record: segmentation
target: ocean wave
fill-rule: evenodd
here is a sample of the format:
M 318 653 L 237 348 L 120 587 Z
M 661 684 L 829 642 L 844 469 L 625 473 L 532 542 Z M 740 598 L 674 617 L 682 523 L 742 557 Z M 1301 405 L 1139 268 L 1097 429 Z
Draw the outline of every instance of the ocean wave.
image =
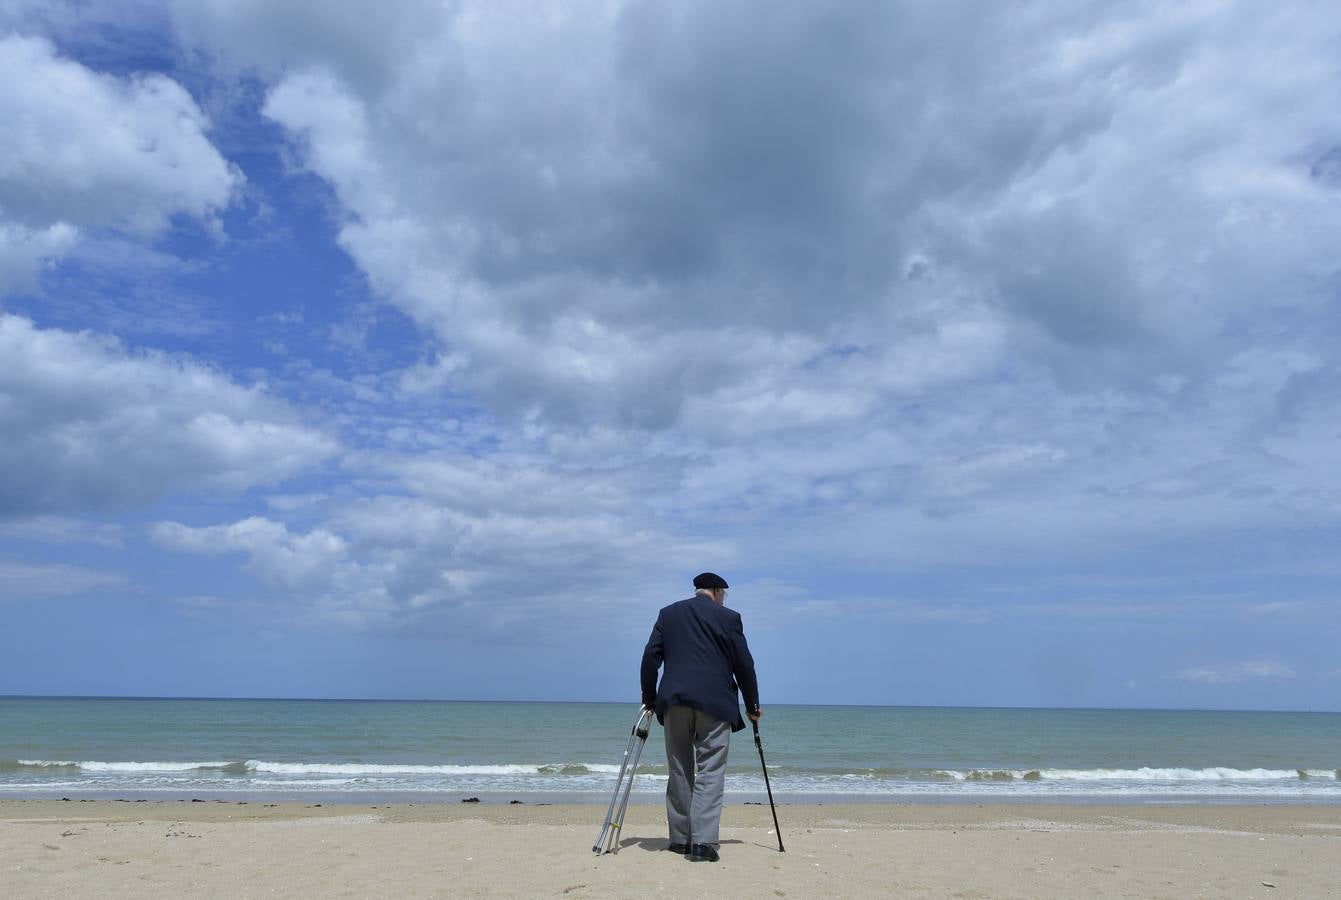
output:
M 1143 767 L 1134 769 L 1073 769 L 1047 768 L 1024 770 L 937 770 L 935 775 L 957 781 L 1016 781 L 1111 782 L 1167 783 L 1176 782 L 1274 781 L 1320 779 L 1341 779 L 1341 770 L 1303 769 L 1240 769 L 1224 767 L 1190 768 L 1168 768 Z
M 299 775 L 306 774 L 316 775 L 391 776 L 414 775 L 437 776 L 489 776 L 618 774 L 619 767 L 592 763 L 514 764 L 466 764 L 462 765 L 444 764 L 438 765 L 359 763 L 297 763 L 248 760 L 246 764 L 248 770 L 263 773 Z
M 118 762 L 80 761 L 77 766 L 84 771 L 97 773 L 176 772 L 205 771 L 238 771 L 237 764 L 224 761 L 196 762 Z
M 249 770 L 256 772 L 292 775 L 344 775 L 361 776 L 392 775 L 396 776 L 413 775 L 514 775 L 539 774 L 539 765 L 436 765 L 320 762 L 316 763 L 298 763 L 248 760 L 246 764 Z
M 1223 767 L 1193 768 L 1157 768 L 1144 767 L 1136 769 L 1045 769 L 1040 772 L 1041 777 L 1048 780 L 1169 782 L 1186 781 L 1261 781 L 1296 780 L 1305 777 L 1306 770 L 1288 769 L 1239 769 Z
M 606 764 L 590 763 L 504 764 L 410 764 L 347 762 L 286 762 L 251 759 L 244 761 L 82 761 L 21 759 L 0 761 L 0 770 L 35 769 L 45 771 L 64 769 L 110 774 L 212 772 L 239 775 L 253 773 L 291 775 L 394 776 L 515 776 L 520 775 L 571 776 L 617 774 L 621 767 Z M 647 766 L 639 766 L 640 775 L 646 770 Z
M 11 770 L 27 768 L 53 769 L 58 768 L 78 768 L 79 764 L 73 761 L 21 760 L 6 760 L 0 761 L 0 770 Z
M 1182 767 L 1103 768 L 1081 769 L 1039 767 L 1014 769 L 998 768 L 951 769 L 895 768 L 847 769 L 814 768 L 781 765 L 769 765 L 770 774 L 776 779 L 836 779 L 844 781 L 960 783 L 1021 782 L 1135 782 L 1141 783 L 1254 781 L 1341 780 L 1341 770 L 1323 769 L 1284 769 L 1213 767 L 1200 768 Z
M 13 766 L 0 764 L 0 768 L 12 768 L 17 769 L 32 768 L 44 770 L 59 769 L 74 769 L 94 773 L 145 773 L 168 772 L 215 771 L 240 773 L 245 771 L 245 764 L 238 762 L 214 761 L 200 762 L 190 761 L 109 762 L 102 761 L 15 760 Z
M 255 792 L 279 791 L 420 793 L 432 795 L 462 791 L 509 791 L 607 793 L 620 766 L 603 763 L 579 762 L 453 764 L 262 760 L 220 761 L 85 761 L 27 759 L 0 761 L 0 790 L 48 791 L 53 789 Z M 908 796 L 1194 796 L 1341 797 L 1341 770 L 1314 768 L 1150 767 L 1128 768 L 816 768 L 788 765 L 769 766 L 774 792 L 799 795 Z M 634 791 L 649 794 L 662 790 L 667 778 L 664 764 L 640 764 Z M 760 792 L 765 788 L 757 771 L 733 770 L 727 777 L 729 791 Z
M 576 775 L 599 774 L 618 774 L 620 770 L 619 766 L 605 764 L 583 763 L 568 763 L 566 764 L 544 765 L 539 767 L 540 774 Z M 640 764 L 639 769 L 640 774 L 648 767 L 644 764 Z

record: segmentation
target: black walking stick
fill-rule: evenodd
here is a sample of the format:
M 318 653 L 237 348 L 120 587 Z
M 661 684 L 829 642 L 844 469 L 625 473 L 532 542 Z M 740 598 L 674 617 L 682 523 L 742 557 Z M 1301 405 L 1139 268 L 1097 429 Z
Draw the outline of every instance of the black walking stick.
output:
M 754 735 L 754 740 L 760 756 L 768 797 L 779 845 L 779 852 L 785 852 L 778 822 L 766 765 L 764 758 L 758 723 L 757 720 L 752 720 Z

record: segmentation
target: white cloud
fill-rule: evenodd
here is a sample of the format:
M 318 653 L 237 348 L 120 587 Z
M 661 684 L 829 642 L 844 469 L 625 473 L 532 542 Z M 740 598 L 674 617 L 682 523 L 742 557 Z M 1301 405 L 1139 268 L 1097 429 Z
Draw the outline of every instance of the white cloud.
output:
M 252 517 L 229 525 L 193 528 L 174 522 L 159 523 L 151 528 L 151 535 L 160 544 L 176 550 L 201 554 L 245 553 L 250 556 L 249 566 L 261 576 L 292 589 L 310 588 L 325 585 L 337 577 L 337 568 L 347 554 L 344 540 L 328 531 L 319 529 L 304 535 L 294 535 L 282 524 L 260 517 Z
M 109 228 L 143 237 L 162 230 L 173 215 L 184 214 L 207 220 L 228 203 L 242 176 L 223 159 L 205 135 L 209 122 L 189 94 L 177 83 L 159 73 L 122 78 L 101 74 L 61 55 L 47 38 L 0 33 L 0 120 L 8 123 L 0 133 L 0 293 L 29 284 L 43 263 L 67 253 L 81 233 Z
M 1294 670 L 1280 663 L 1271 661 L 1249 661 L 1230 665 L 1197 667 L 1180 670 L 1175 677 L 1187 681 L 1208 684 L 1220 684 L 1237 683 L 1249 680 L 1268 680 L 1291 679 L 1296 677 Z
M 126 580 L 123 576 L 68 564 L 50 564 L 38 565 L 14 561 L 0 560 L 0 599 L 40 596 L 59 596 L 83 594 L 123 584 Z
M 334 441 L 300 421 L 296 414 L 257 387 L 245 387 L 196 362 L 150 351 L 136 352 L 105 336 L 38 328 L 22 317 L 0 315 L 0 414 L 0 429 L 7 437 L 0 445 L 0 513 L 10 515 L 125 508 L 181 491 L 236 492 L 256 485 L 276 483 L 321 461 L 335 451 Z

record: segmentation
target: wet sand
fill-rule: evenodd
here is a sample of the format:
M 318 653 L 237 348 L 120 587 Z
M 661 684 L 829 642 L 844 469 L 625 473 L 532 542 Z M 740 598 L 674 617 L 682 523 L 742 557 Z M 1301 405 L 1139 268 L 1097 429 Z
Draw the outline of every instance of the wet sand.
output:
M 630 807 L 619 854 L 596 857 L 590 850 L 606 811 L 603 806 L 487 803 L 373 806 L 159 801 L 147 802 L 0 800 L 0 893 L 7 897 L 247 897 L 255 896 L 574 897 L 821 897 L 910 896 L 973 898 L 1187 897 L 1341 897 L 1341 806 L 857 805 L 783 805 L 778 808 L 787 853 L 779 853 L 768 806 L 729 806 L 723 813 L 720 863 L 692 863 L 667 851 L 663 811 L 656 805 Z

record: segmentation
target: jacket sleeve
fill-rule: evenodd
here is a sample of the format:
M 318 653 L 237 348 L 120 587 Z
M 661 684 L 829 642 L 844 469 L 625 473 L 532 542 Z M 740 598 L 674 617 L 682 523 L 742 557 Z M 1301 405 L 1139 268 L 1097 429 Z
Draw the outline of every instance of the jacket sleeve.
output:
M 742 693 L 747 712 L 754 713 L 759 707 L 759 695 L 754 663 L 744 632 L 742 619 L 738 615 L 733 618 L 730 628 L 733 673 Z
M 663 648 L 661 622 L 661 616 L 659 615 L 644 650 L 641 664 L 640 677 L 642 702 L 646 706 L 651 707 L 655 705 L 657 684 L 657 673 L 663 660 Z

